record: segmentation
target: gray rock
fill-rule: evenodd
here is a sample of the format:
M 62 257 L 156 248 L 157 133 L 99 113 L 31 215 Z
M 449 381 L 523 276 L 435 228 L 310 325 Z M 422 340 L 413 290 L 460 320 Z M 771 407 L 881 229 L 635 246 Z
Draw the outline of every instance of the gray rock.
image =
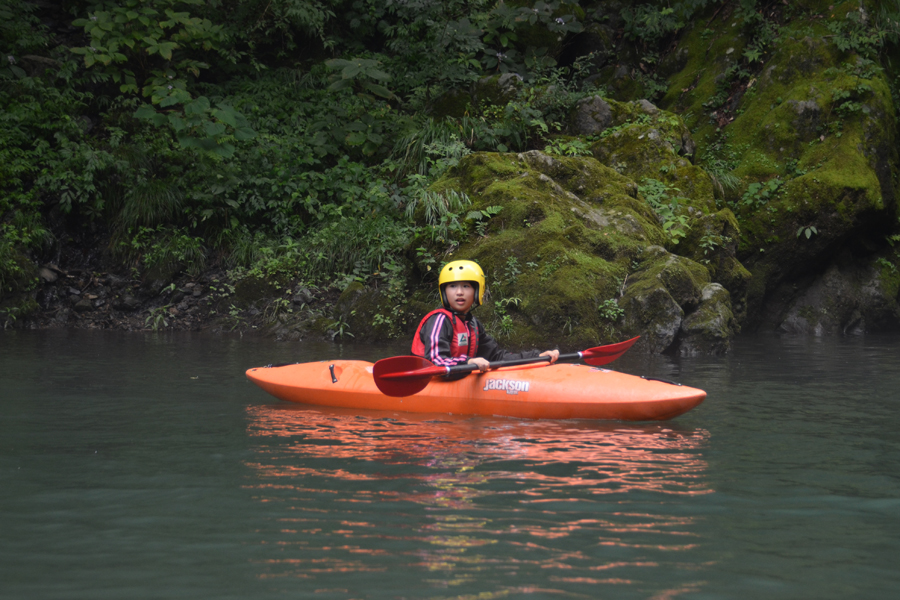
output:
M 651 288 L 647 294 L 633 297 L 628 308 L 628 320 L 641 325 L 634 329 L 646 332 L 642 336 L 650 353 L 662 353 L 671 347 L 681 327 L 684 312 L 664 287 Z
M 133 311 L 140 307 L 140 301 L 130 294 L 126 294 L 126 295 L 116 298 L 113 304 L 113 309 L 125 311 Z
M 574 110 L 571 118 L 569 130 L 572 135 L 590 135 L 602 132 L 612 124 L 613 117 L 610 105 L 599 96 L 593 96 L 580 100 Z
M 870 264 L 845 255 L 826 269 L 823 273 L 794 296 L 776 326 L 777 330 L 784 333 L 813 335 L 854 334 L 869 332 L 896 331 L 900 328 L 900 307 L 897 302 L 896 291 L 890 284 L 890 278 L 884 279 L 882 275 L 883 266 L 876 262 L 875 258 L 869 257 Z
M 53 283 L 57 281 L 58 277 L 57 273 L 51 269 L 43 267 L 39 271 L 39 276 L 41 280 L 45 283 Z
M 637 103 L 643 112 L 652 116 L 656 115 L 660 112 L 658 108 L 652 103 L 648 100 L 644 99 L 640 99 Z
M 292 302 L 299 305 L 306 304 L 310 304 L 314 299 L 312 292 L 306 287 L 298 287 L 292 297 Z
M 731 307 L 730 295 L 724 287 L 717 283 L 710 283 L 703 287 L 701 303 L 695 311 L 685 317 L 681 325 L 681 339 L 678 351 L 681 356 L 724 354 L 730 349 L 730 339 L 739 331 Z
M 483 78 L 476 83 L 475 88 L 475 94 L 478 101 L 493 105 L 502 106 L 508 103 L 516 98 L 519 90 L 523 84 L 523 80 L 521 76 L 513 73 L 507 73 Z

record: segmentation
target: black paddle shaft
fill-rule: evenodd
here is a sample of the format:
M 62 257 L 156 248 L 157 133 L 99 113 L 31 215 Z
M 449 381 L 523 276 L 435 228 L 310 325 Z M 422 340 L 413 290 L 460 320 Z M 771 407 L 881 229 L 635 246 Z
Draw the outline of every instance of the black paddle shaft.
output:
M 490 369 L 523 365 L 528 364 L 534 364 L 545 361 L 550 362 L 550 356 L 538 356 L 538 357 L 515 359 L 490 363 Z M 464 364 L 451 367 L 449 367 L 447 375 L 471 373 L 480 369 L 476 364 Z M 565 360 L 576 360 L 582 358 L 582 353 L 577 353 L 565 354 L 558 357 L 557 362 Z

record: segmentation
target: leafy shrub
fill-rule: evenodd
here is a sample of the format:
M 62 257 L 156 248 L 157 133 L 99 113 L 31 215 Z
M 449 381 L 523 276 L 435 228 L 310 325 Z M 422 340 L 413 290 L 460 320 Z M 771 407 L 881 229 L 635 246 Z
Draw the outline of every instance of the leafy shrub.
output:
M 672 244 L 678 244 L 687 234 L 689 227 L 687 216 L 683 214 L 677 196 L 672 195 L 673 192 L 678 192 L 679 190 L 654 179 L 648 178 L 643 180 L 639 186 L 639 192 L 656 213 L 660 220 L 663 229 Z

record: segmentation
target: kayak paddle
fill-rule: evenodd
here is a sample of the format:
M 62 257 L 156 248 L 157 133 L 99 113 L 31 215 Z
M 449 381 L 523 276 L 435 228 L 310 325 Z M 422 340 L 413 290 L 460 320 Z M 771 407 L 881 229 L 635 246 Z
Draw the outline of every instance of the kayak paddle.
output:
M 381 392 L 388 396 L 401 397 L 416 394 L 427 386 L 432 377 L 470 373 L 479 370 L 477 365 L 467 363 L 454 366 L 436 366 L 430 361 L 420 356 L 400 356 L 380 360 L 376 362 L 373 368 L 373 374 L 376 385 Z M 613 344 L 591 348 L 583 351 L 559 356 L 558 361 L 582 359 L 588 365 L 599 366 L 613 362 L 628 350 L 641 336 Z M 490 369 L 523 365 L 550 361 L 550 356 L 540 356 L 535 358 L 518 359 L 490 363 Z

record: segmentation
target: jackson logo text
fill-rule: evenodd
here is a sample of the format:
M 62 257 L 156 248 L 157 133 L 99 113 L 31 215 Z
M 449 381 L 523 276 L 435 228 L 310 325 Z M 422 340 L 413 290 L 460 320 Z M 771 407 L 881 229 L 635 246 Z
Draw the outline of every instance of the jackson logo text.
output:
M 530 382 L 524 381 L 500 379 L 491 379 L 486 382 L 485 388 L 484 386 L 483 391 L 500 390 L 505 391 L 509 394 L 517 394 L 520 392 L 528 392 L 529 388 Z

